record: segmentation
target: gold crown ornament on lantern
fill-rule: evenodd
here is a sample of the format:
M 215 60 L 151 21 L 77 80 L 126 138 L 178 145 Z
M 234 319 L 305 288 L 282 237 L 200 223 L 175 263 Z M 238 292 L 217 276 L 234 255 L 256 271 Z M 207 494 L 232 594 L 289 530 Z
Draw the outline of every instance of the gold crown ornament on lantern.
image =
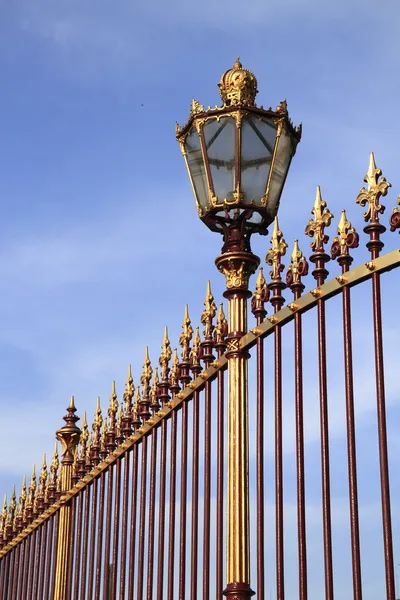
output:
M 218 85 L 221 97 L 225 106 L 240 105 L 255 106 L 255 97 L 258 92 L 257 87 L 257 80 L 254 74 L 247 69 L 243 68 L 239 56 L 232 68 L 226 71 L 222 76 Z

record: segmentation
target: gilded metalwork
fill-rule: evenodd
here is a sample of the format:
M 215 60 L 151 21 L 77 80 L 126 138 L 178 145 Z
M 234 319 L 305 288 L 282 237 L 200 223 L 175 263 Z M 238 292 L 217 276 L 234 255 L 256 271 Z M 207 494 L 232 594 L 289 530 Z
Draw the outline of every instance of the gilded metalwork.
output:
M 116 423 L 116 417 L 118 410 L 118 403 L 116 391 L 115 380 L 112 383 L 112 388 L 110 397 L 109 402 L 108 412 L 109 422 L 109 429 L 114 432 Z
M 154 372 L 152 385 L 151 390 L 151 403 L 150 407 L 152 408 L 153 412 L 153 414 L 159 410 L 160 406 L 158 401 L 159 387 L 160 379 L 159 381 L 158 369 L 159 368 L 155 367 Z
M 394 207 L 392 214 L 390 218 L 390 229 L 391 231 L 395 231 L 396 229 L 400 229 L 400 207 L 399 209 L 400 203 L 400 194 L 397 199 L 397 204 L 398 206 Z
M 39 484 L 40 494 L 44 497 L 45 492 L 47 484 L 48 477 L 48 473 L 46 461 L 46 454 L 44 454 L 43 458 L 41 471 L 39 479 Z
M 314 238 L 310 245 L 315 253 L 319 253 L 324 252 L 324 246 L 330 238 L 325 233 L 325 228 L 330 225 L 333 217 L 328 208 L 326 202 L 322 199 L 320 186 L 317 186 L 316 199 L 312 211 L 311 211 L 314 216 L 314 219 L 310 219 L 305 230 L 305 234 Z
M 351 223 L 347 220 L 346 211 L 342 209 L 341 218 L 339 222 L 337 231 L 338 235 L 337 237 L 333 238 L 331 252 L 332 258 L 336 258 L 340 256 L 349 256 L 349 249 L 358 247 L 359 241 L 359 237 Z
M 214 332 L 214 341 L 216 348 L 218 345 L 225 344 L 226 338 L 228 334 L 228 324 L 223 308 L 223 303 L 221 303 L 218 311 L 217 318 L 216 326 Z
M 133 381 L 132 373 L 131 368 L 131 364 L 128 367 L 128 373 L 126 382 L 125 386 L 126 388 L 123 395 L 123 399 L 125 404 L 125 416 L 131 415 L 132 407 L 132 399 L 134 395 L 135 391 L 135 387 Z
M 200 362 L 202 354 L 201 341 L 199 330 L 199 327 L 196 327 L 191 351 L 190 356 L 191 367 L 195 369 L 200 367 Z
M 186 362 L 190 360 L 190 344 L 192 337 L 193 333 L 193 329 L 191 323 L 189 315 L 188 305 L 185 306 L 184 318 L 182 328 L 182 332 L 180 336 L 179 343 L 181 347 L 181 353 L 182 361 Z
M 268 265 L 272 267 L 270 274 L 272 280 L 280 280 L 282 271 L 284 270 L 284 266 L 281 261 L 282 256 L 286 255 L 286 250 L 288 246 L 283 237 L 283 235 L 279 228 L 278 217 L 275 217 L 274 221 L 273 232 L 271 239 L 272 248 L 270 248 L 266 256 L 265 260 Z
M 217 308 L 211 290 L 211 285 L 209 280 L 207 286 L 206 296 L 204 304 L 205 308 L 202 313 L 201 318 L 201 323 L 205 326 L 204 333 L 204 338 L 207 340 L 212 338 L 214 328 L 213 324 L 213 320 L 216 314 Z
M 216 267 L 225 275 L 226 281 L 226 286 L 228 290 L 238 289 L 239 290 L 247 290 L 250 276 L 255 272 L 259 264 L 259 258 L 249 252 L 228 252 L 221 255 L 216 259 Z
M 291 265 L 287 268 L 286 282 L 289 287 L 295 286 L 302 285 L 301 278 L 308 274 L 308 265 L 307 261 L 299 247 L 297 238 L 294 242 L 293 250 L 291 256 Z
M 382 170 L 376 167 L 374 154 L 372 151 L 370 154 L 369 168 L 363 180 L 367 183 L 367 188 L 362 187 L 356 201 L 360 206 L 364 207 L 368 204 L 367 211 L 363 213 L 364 221 L 372 223 L 379 223 L 379 214 L 383 214 L 385 210 L 385 206 L 380 203 L 380 198 L 387 195 L 388 189 L 391 185 L 382 175 Z
M 141 425 L 140 414 L 140 405 L 141 401 L 140 386 L 136 386 L 135 398 L 132 411 L 132 425 L 133 425 L 135 429 Z
M 93 439 L 93 443 L 97 446 L 100 442 L 100 436 L 101 428 L 103 423 L 103 419 L 102 414 L 100 402 L 100 397 L 97 397 L 96 408 L 93 424 L 92 425 L 92 429 L 94 433 Z M 82 438 L 82 434 L 81 432 L 81 436 Z
M 162 347 L 162 351 L 159 360 L 159 364 L 161 368 L 161 378 L 164 382 L 168 379 L 169 369 L 169 362 L 172 356 L 172 352 L 169 338 L 168 337 L 168 329 L 169 328 L 165 327 Z
M 232 68 L 226 71 L 222 76 L 218 86 L 223 103 L 224 106 L 240 105 L 249 106 L 255 106 L 255 97 L 258 92 L 257 87 L 257 80 L 254 74 L 250 71 L 243 68 L 239 57 L 238 57 Z
M 140 381 L 142 388 L 142 395 L 143 399 L 148 398 L 150 391 L 150 384 L 153 372 L 151 365 L 151 360 L 150 362 L 148 347 L 146 347 L 145 352 L 145 357 L 143 365 L 143 369 Z
M 179 387 L 179 361 L 177 348 L 175 348 L 173 352 L 172 362 L 170 374 L 170 387 L 173 388 Z

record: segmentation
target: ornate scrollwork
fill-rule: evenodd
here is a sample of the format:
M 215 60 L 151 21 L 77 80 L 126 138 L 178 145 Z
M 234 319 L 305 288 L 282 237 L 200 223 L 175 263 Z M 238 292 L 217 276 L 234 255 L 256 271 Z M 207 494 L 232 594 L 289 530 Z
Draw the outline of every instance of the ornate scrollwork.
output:
M 382 170 L 376 167 L 374 153 L 371 152 L 369 166 L 367 173 L 364 178 L 364 180 L 367 184 L 367 188 L 362 187 L 358 196 L 357 195 L 356 203 L 363 207 L 368 204 L 368 208 L 366 212 L 363 213 L 364 221 L 372 223 L 379 223 L 379 214 L 383 214 L 386 207 L 379 202 L 380 198 L 387 195 L 388 189 L 391 185 L 382 175 Z
M 359 237 L 351 223 L 347 220 L 346 211 L 342 209 L 341 218 L 337 230 L 338 236 L 334 238 L 332 242 L 331 253 L 332 258 L 334 259 L 340 256 L 349 256 L 349 249 L 358 247 L 359 243 Z
M 333 216 L 330 212 L 325 201 L 322 199 L 320 186 L 317 186 L 316 199 L 312 211 L 311 211 L 314 216 L 314 219 L 310 219 L 305 230 L 305 234 L 314 238 L 310 244 L 315 253 L 319 253 L 324 252 L 324 245 L 329 240 L 329 236 L 325 234 L 325 227 L 328 227 L 331 223 Z
M 271 239 L 272 248 L 270 248 L 266 256 L 265 260 L 268 265 L 272 267 L 272 269 L 270 273 L 272 280 L 281 280 L 281 273 L 285 267 L 281 262 L 282 256 L 286 254 L 286 250 L 288 246 L 283 237 L 283 235 L 279 228 L 278 219 L 279 218 L 275 217 L 274 222 L 273 233 Z
M 225 344 L 226 338 L 228 334 L 228 323 L 224 313 L 223 307 L 223 303 L 220 303 L 220 307 L 217 316 L 217 321 L 216 326 L 214 332 L 214 342 L 216 347 L 220 346 Z
M 394 207 L 394 208 L 390 217 L 390 231 L 395 231 L 396 229 L 400 229 L 400 208 L 398 208 L 398 206 Z M 397 205 L 399 205 L 400 207 L 400 194 L 397 199 Z
M 192 337 L 193 333 L 193 329 L 191 323 L 189 315 L 188 305 L 185 306 L 184 318 L 182 326 L 182 332 L 180 336 L 179 343 L 182 349 L 181 353 L 182 361 L 185 362 L 189 361 L 190 357 L 190 344 Z
M 302 252 L 299 247 L 297 238 L 294 242 L 293 250 L 291 256 L 291 265 L 288 267 L 286 277 L 286 282 L 289 287 L 300 285 L 302 285 L 301 278 L 308 274 L 308 263 Z
M 161 368 L 161 380 L 165 382 L 168 378 L 169 366 L 169 362 L 172 356 L 172 352 L 170 342 L 168 336 L 168 329 L 169 328 L 165 327 L 162 347 L 162 351 L 159 360 L 159 364 Z
M 213 335 L 214 326 L 213 325 L 213 320 L 215 316 L 217 308 L 211 290 L 211 285 L 209 280 L 207 286 L 206 296 L 204 304 L 205 308 L 202 313 L 201 318 L 201 323 L 205 326 L 204 333 L 204 338 L 207 340 L 212 339 Z

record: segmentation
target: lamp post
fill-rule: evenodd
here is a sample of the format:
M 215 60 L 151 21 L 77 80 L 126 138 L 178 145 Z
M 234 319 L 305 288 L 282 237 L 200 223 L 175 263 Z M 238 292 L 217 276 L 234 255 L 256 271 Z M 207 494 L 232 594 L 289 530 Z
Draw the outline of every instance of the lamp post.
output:
M 227 586 L 223 594 L 233 600 L 244 600 L 254 594 L 250 586 L 248 435 L 248 353 L 241 348 L 240 340 L 247 331 L 247 301 L 251 294 L 248 289 L 249 278 L 255 271 L 260 261 L 251 251 L 250 238 L 253 233 L 267 234 L 267 229 L 277 214 L 281 194 L 291 161 L 301 136 L 301 127 L 295 128 L 289 119 L 285 100 L 274 110 L 256 106 L 257 80 L 253 73 L 243 68 L 238 58 L 233 67 L 224 73 L 219 84 L 222 106 L 206 109 L 193 99 L 188 123 L 182 127 L 176 125 L 176 134 L 188 171 L 196 202 L 199 217 L 210 229 L 223 235 L 222 254 L 216 258 L 216 266 L 226 277 L 226 290 L 224 294 L 229 304 L 229 331 L 227 341 L 228 375 L 228 475 L 227 574 Z

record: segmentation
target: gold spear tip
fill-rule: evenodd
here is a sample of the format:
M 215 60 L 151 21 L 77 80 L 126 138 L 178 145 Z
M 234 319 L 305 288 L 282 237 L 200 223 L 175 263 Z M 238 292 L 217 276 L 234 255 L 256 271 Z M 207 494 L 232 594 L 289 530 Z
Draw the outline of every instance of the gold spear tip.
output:
M 3 505 L 3 509 L 7 507 L 7 494 L 5 494 L 4 499 Z
M 23 476 L 22 488 L 26 487 L 26 475 Z
M 84 412 L 83 417 L 82 428 L 87 427 L 87 415 L 85 410 Z
M 322 201 L 321 189 L 319 185 L 317 185 L 316 192 L 316 197 L 314 205 L 314 209 L 318 211 L 321 207 L 323 200 Z
M 100 403 L 100 396 L 97 396 L 96 408 L 96 412 L 97 411 L 101 410 Z
M 341 217 L 338 226 L 338 233 L 340 233 L 345 230 L 347 220 L 346 211 L 343 209 L 341 212 Z
M 147 345 L 145 348 L 145 361 L 148 361 L 149 359 L 149 350 Z
M 116 386 L 115 381 L 112 381 L 112 394 L 116 394 Z
M 185 305 L 184 316 L 184 320 L 188 320 L 189 318 L 189 311 L 188 304 Z
M 68 408 L 73 409 L 75 408 L 74 397 L 72 394 L 70 398 L 70 403 Z
M 132 378 L 132 374 L 131 365 L 130 363 L 128 366 L 128 379 Z
M 32 472 L 32 476 L 35 476 L 35 464 L 33 464 Z
M 291 261 L 294 262 L 295 262 L 297 258 L 299 252 L 298 239 L 295 239 L 294 241 L 293 252 L 292 250 Z
M 42 463 L 42 467 L 46 468 L 46 455 L 44 452 Z
M 208 280 L 207 285 L 207 292 L 206 290 L 207 296 L 210 296 L 212 294 L 211 289 L 211 284 L 210 280 Z
M 260 286 L 263 285 L 264 281 L 263 271 L 263 267 L 260 267 L 259 270 L 256 282 L 256 286 Z M 222 303 L 220 303 L 220 310 L 222 310 Z
M 11 499 L 14 500 L 16 499 L 15 484 L 14 484 L 12 488 L 12 492 Z

